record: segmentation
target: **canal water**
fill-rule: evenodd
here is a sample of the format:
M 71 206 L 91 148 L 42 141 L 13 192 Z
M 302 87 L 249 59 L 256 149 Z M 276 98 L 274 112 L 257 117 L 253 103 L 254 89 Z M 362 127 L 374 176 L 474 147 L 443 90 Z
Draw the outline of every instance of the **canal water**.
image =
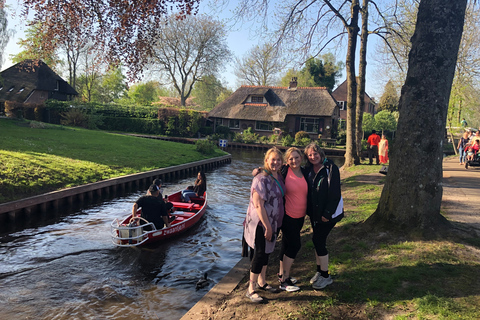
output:
M 54 224 L 32 228 L 0 236 L 0 319 L 179 319 L 241 259 L 241 242 L 242 224 L 248 204 L 252 168 L 262 164 L 263 152 L 234 150 L 232 154 L 232 163 L 207 173 L 208 195 L 208 205 L 206 213 L 198 225 L 186 233 L 163 244 L 152 245 L 145 248 L 119 248 L 113 245 L 110 239 L 110 224 L 113 219 L 128 215 L 135 200 L 143 194 L 144 190 L 87 208 L 62 218 Z M 193 183 L 194 177 L 164 186 L 163 195 L 173 193 Z M 206 273 L 209 280 L 209 286 L 197 290 L 195 284 Z

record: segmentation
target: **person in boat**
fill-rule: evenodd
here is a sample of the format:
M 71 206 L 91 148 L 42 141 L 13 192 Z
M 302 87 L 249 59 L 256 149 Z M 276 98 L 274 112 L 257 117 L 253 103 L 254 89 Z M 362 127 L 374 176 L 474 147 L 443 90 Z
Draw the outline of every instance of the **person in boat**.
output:
M 182 196 L 183 200 L 187 202 L 191 202 L 191 197 L 203 197 L 205 192 L 206 192 L 206 177 L 204 172 L 203 171 L 199 171 L 197 175 L 197 178 L 193 186 L 190 186 L 186 189 L 182 191 Z
M 282 164 L 282 153 L 275 147 L 267 151 L 264 158 L 264 170 L 253 178 L 251 188 L 249 204 L 244 222 L 244 239 L 250 249 L 250 257 L 251 261 L 249 285 L 245 296 L 252 302 L 257 303 L 265 301 L 256 291 L 257 288 L 276 293 L 276 289 L 270 286 L 266 281 L 266 272 L 269 258 L 269 254 L 273 252 L 275 246 L 277 230 L 281 227 L 284 213 L 284 206 L 283 199 L 285 187 L 280 171 Z
M 149 187 L 148 191 L 150 195 L 141 196 L 134 204 L 132 208 L 132 218 L 136 217 L 138 209 L 142 207 L 141 217 L 148 221 L 153 223 L 157 229 L 161 229 L 165 226 L 170 227 L 170 223 L 165 203 L 159 196 L 160 191 L 157 185 L 153 184 Z
M 329 260 L 328 251 L 326 247 L 326 241 L 329 234 L 336 224 L 339 221 L 344 217 L 340 183 L 340 175 L 338 167 L 330 160 L 326 158 L 324 151 L 314 142 L 305 147 L 305 152 L 308 161 L 306 167 L 308 171 L 307 178 L 309 185 L 309 191 L 307 207 L 307 214 L 309 215 L 313 231 L 313 235 L 312 240 L 315 248 L 316 272 L 310 281 L 314 289 L 322 289 L 333 282 L 328 270 Z
M 157 178 L 155 179 L 154 179 L 152 184 L 156 185 L 157 186 L 159 190 L 159 194 L 158 197 L 163 199 L 162 190 L 162 185 L 163 181 L 161 179 Z M 151 195 L 150 191 L 148 189 L 147 194 L 147 195 Z

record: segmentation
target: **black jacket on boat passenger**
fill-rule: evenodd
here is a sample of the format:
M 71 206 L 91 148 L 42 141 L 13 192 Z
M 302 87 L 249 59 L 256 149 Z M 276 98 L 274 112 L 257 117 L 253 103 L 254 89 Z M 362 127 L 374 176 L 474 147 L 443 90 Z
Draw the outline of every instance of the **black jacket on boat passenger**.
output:
M 161 229 L 165 226 L 163 216 L 169 216 L 166 209 L 165 202 L 161 198 L 154 196 L 148 195 L 150 196 L 141 196 L 136 202 L 138 206 L 142 208 L 141 216 L 148 221 L 153 223 L 157 229 Z

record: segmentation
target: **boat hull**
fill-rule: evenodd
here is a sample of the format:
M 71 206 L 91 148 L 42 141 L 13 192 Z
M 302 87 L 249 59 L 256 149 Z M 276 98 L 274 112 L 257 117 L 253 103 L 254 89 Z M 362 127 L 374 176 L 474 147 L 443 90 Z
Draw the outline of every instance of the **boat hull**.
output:
M 112 241 L 115 245 L 123 247 L 131 247 L 145 245 L 151 243 L 162 241 L 180 234 L 192 228 L 202 217 L 206 211 L 207 199 L 207 194 L 202 198 L 192 198 L 190 203 L 181 202 L 181 191 L 168 196 L 167 201 L 172 203 L 175 210 L 172 215 L 175 216 L 175 220 L 171 222 L 171 226 L 157 230 L 152 223 L 140 225 L 137 223 L 131 223 L 131 214 L 122 220 L 116 219 L 111 223 L 111 233 Z M 147 225 L 153 230 L 147 231 L 143 230 Z M 141 211 L 139 210 L 136 216 L 140 216 Z

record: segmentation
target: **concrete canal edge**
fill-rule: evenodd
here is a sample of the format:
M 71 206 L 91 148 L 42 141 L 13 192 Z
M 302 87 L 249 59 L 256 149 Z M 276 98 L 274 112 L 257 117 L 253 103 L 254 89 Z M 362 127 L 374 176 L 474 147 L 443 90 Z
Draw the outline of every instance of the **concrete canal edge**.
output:
M 216 311 L 216 308 L 212 309 L 219 301 L 236 289 L 247 273 L 250 265 L 250 261 L 248 257 L 243 257 L 222 279 L 219 283 L 218 283 L 199 301 L 179 320 L 193 320 L 210 318 L 212 311 Z
M 119 177 L 65 189 L 6 203 L 0 204 L 0 221 L 1 231 L 22 229 L 33 225 L 39 222 L 45 221 L 61 214 L 64 208 L 74 206 L 81 207 L 84 205 L 93 203 L 104 198 L 147 187 L 156 178 L 160 178 L 165 182 L 169 182 L 177 179 L 190 177 L 195 175 L 200 170 L 207 171 L 231 162 L 231 154 L 228 155 L 184 164 L 140 173 L 127 175 Z

